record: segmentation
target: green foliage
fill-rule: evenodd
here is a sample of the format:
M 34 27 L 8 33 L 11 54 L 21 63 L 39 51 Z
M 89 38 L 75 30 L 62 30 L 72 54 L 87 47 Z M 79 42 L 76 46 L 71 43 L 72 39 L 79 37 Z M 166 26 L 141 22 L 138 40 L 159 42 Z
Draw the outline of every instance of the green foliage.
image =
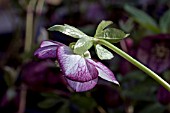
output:
M 82 38 L 78 40 L 74 46 L 74 53 L 81 55 L 84 53 L 93 46 L 93 42 L 92 38 Z
M 121 85 L 123 88 L 122 92 L 120 93 L 124 96 L 122 97 L 127 97 L 135 101 L 151 101 L 151 102 L 155 101 L 155 91 L 157 87 L 156 86 L 149 78 L 148 80 L 146 74 L 141 71 L 137 70 L 133 70 L 135 71 L 132 71 L 123 77 L 120 78 L 120 75 L 118 79 L 120 80 L 121 84 Z M 145 87 L 144 85 L 145 83 Z
M 64 102 L 65 102 L 65 99 L 61 97 L 60 96 L 55 94 L 56 93 L 41 93 L 41 95 L 45 97 L 45 98 L 47 98 L 42 101 L 38 103 L 38 105 L 40 108 L 47 109 L 52 107 L 59 103 Z
M 134 20 L 131 18 L 130 18 L 125 22 L 122 21 L 124 20 L 119 21 L 119 25 L 122 30 L 127 32 L 131 32 L 132 31 L 134 27 L 134 22 L 133 24 Z
M 49 28 L 48 30 L 53 31 L 58 31 L 63 33 L 74 38 L 78 38 L 79 39 L 75 44 L 74 42 L 69 45 L 73 50 L 75 54 L 83 55 L 89 49 L 93 46 L 93 41 L 94 43 L 93 37 L 91 37 L 87 35 L 81 31 L 76 28 L 66 24 L 62 25 L 56 25 Z M 103 20 L 98 26 L 96 32 L 94 36 L 94 38 L 103 39 L 108 41 L 112 43 L 116 43 L 118 42 L 129 35 L 130 34 L 126 34 L 122 31 L 118 29 L 114 28 L 110 28 L 109 26 L 110 26 L 114 23 L 111 21 L 105 21 Z M 107 50 L 101 46 L 99 45 L 96 46 L 96 50 L 97 54 L 101 60 L 104 60 L 113 58 L 113 57 L 112 53 Z
M 69 102 L 67 102 L 63 103 L 63 105 L 55 112 L 58 113 L 70 113 L 69 106 Z
M 81 113 L 87 113 L 87 111 L 92 111 L 90 110 L 94 109 L 95 106 L 96 108 L 97 104 L 93 98 L 85 96 L 77 95 L 73 95 L 71 98 L 71 102 L 75 104 L 75 106 L 76 104 L 79 109 Z
M 88 36 L 78 29 L 72 26 L 65 24 L 63 25 L 55 25 L 49 28 L 48 30 L 53 31 L 58 31 L 63 33 L 74 38 L 84 38 L 88 37 Z
M 127 89 L 127 88 L 122 91 L 122 95 L 125 97 L 127 97 L 135 101 L 151 101 L 151 102 L 155 101 L 155 97 L 154 94 L 155 88 L 149 86 L 143 87 L 145 86 L 141 85 L 143 83 L 136 85 L 134 83 L 133 87 Z
M 141 81 L 144 81 L 146 78 L 146 74 L 139 70 L 135 70 L 133 71 L 132 71 L 124 76 L 124 78 L 123 76 L 121 81 L 123 81 L 132 80 L 133 77 L 133 80 Z
M 39 103 L 38 104 L 39 107 L 45 109 L 51 108 L 52 107 L 56 104 L 60 102 L 62 102 L 62 100 L 60 99 L 48 98 L 44 100 Z
M 111 21 L 103 21 L 105 20 L 101 21 L 96 30 L 96 32 L 94 36 L 96 38 L 98 37 L 96 35 L 100 34 L 105 28 L 114 23 Z
M 83 54 L 85 58 L 91 58 L 91 55 L 89 51 L 87 51 Z
M 145 28 L 150 30 L 154 32 L 155 33 L 160 33 L 160 31 L 157 24 L 153 18 L 144 12 L 143 11 L 131 6 L 127 5 L 125 5 L 124 9 L 130 14 L 132 15 L 133 19 L 137 22 L 142 26 Z
M 162 33 L 166 33 L 170 32 L 170 31 L 168 31 L 170 28 L 170 10 L 168 10 L 168 12 L 167 10 L 161 18 L 160 19 L 160 23 L 159 21 L 160 27 L 160 29 Z
M 114 28 L 109 28 L 105 29 L 99 33 L 95 35 L 96 37 L 97 38 L 107 40 L 107 41 L 112 43 L 116 43 L 123 39 L 123 38 L 127 38 L 125 37 L 129 36 L 129 34 L 125 34 L 124 32 L 118 29 Z
M 96 52 L 98 56 L 101 60 L 105 60 L 112 59 L 114 57 L 112 53 L 103 47 L 99 44 L 98 44 L 95 46 Z

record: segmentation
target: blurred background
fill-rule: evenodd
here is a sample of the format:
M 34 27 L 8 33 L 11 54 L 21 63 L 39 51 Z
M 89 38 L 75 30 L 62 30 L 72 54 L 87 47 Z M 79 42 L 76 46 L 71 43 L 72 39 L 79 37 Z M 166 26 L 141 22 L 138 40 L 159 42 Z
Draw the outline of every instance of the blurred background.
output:
M 144 64 L 152 70 L 157 73 L 165 80 L 170 83 L 170 10 L 170 0 L 0 0 L 0 113 L 154 113 L 170 113 L 170 93 L 162 87 L 147 75 L 113 52 L 114 58 L 111 60 L 100 61 L 112 70 L 120 84 L 120 87 L 103 80 L 100 80 L 94 89 L 86 92 L 76 93 L 69 88 L 63 79 L 57 76 L 59 70 L 56 69 L 54 63 L 54 59 L 40 60 L 33 56 L 34 51 L 38 48 L 42 40 L 54 40 L 67 44 L 77 40 L 58 32 L 51 32 L 47 31 L 48 28 L 56 24 L 68 24 L 76 27 L 92 37 L 94 35 L 97 25 L 103 20 L 110 20 L 114 22 L 114 27 L 122 30 L 131 35 L 115 45 L 130 55 Z M 99 60 L 96 55 L 93 48 L 91 50 L 92 58 Z

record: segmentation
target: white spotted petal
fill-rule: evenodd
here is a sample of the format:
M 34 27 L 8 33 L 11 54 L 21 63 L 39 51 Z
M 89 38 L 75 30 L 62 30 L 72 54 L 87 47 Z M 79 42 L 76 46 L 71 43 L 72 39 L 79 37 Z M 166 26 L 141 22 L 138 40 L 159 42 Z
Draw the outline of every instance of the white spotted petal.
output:
M 60 46 L 62 47 L 59 47 L 57 51 L 57 55 L 58 61 L 63 73 L 65 76 L 67 78 L 74 81 L 82 82 L 86 82 L 94 79 L 98 77 L 98 72 L 94 64 L 90 62 L 89 62 L 84 58 L 82 56 L 73 54 L 73 52 L 69 47 L 65 46 Z
M 96 83 L 97 85 L 98 78 L 85 82 L 81 82 L 73 81 L 69 79 L 66 78 L 66 80 L 69 85 L 73 90 L 77 92 L 81 92 L 90 90 L 95 87 Z

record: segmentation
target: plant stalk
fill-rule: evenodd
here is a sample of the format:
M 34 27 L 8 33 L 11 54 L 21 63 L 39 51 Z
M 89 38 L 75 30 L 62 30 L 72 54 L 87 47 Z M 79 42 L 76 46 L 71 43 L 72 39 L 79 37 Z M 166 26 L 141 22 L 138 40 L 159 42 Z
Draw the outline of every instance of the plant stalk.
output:
M 24 51 L 26 52 L 30 52 L 32 44 L 33 36 L 33 27 L 34 17 L 34 13 L 35 7 L 37 0 L 31 0 L 28 5 L 27 9 L 26 22 L 26 29 L 25 44 Z
M 94 39 L 95 43 L 96 41 L 97 43 L 105 46 L 112 50 L 127 60 L 140 69 L 150 76 L 154 79 L 166 89 L 170 92 L 170 85 L 159 76 L 148 68 L 142 64 L 138 61 L 136 60 L 126 53 L 109 42 L 105 40 L 101 39 Z

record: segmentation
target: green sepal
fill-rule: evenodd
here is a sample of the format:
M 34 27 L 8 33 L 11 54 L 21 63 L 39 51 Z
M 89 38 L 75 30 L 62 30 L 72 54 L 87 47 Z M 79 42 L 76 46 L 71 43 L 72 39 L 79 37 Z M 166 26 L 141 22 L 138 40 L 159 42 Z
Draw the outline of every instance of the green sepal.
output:
M 112 53 L 103 47 L 99 44 L 98 44 L 95 46 L 96 52 L 98 56 L 101 60 L 108 60 L 113 58 L 114 57 Z
M 84 38 L 88 37 L 88 36 L 78 29 L 72 26 L 65 24 L 63 25 L 55 25 L 49 28 L 48 30 L 53 31 L 58 31 L 63 33 L 74 38 Z
M 72 49 L 74 49 L 74 47 L 76 43 L 77 42 L 73 42 L 69 44 L 69 47 Z
M 96 35 L 97 38 L 106 40 L 110 42 L 111 43 L 116 43 L 125 38 L 130 35 L 123 32 L 124 31 L 114 28 L 106 28 L 108 29 L 104 29 L 103 31 Z
M 102 20 L 98 26 L 96 30 L 95 36 L 94 36 L 96 39 L 96 35 L 100 34 L 105 28 L 114 23 L 112 21 L 108 21 Z
M 89 38 L 82 38 L 78 40 L 74 46 L 74 51 L 73 49 L 74 53 L 81 55 L 83 54 L 89 49 L 93 46 L 93 42 L 92 38 L 88 37 Z
M 87 51 L 83 54 L 84 58 L 91 58 L 91 55 L 89 51 Z

